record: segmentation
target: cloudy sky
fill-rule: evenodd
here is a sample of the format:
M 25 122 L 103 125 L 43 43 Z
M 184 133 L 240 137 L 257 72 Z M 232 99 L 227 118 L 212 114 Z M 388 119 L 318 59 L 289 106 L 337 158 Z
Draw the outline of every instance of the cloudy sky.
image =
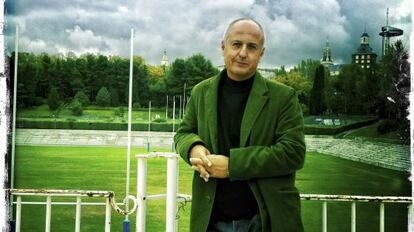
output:
M 179 57 L 184 58 L 196 53 L 202 53 L 216 65 L 223 65 L 220 48 L 220 40 L 227 24 L 234 19 L 240 17 L 252 17 L 262 23 L 267 37 L 265 55 L 261 63 L 262 67 L 271 68 L 284 66 L 289 67 L 297 64 L 304 59 L 321 59 L 322 51 L 328 37 L 332 50 L 334 63 L 350 63 L 351 55 L 359 45 L 361 35 L 365 28 L 370 37 L 370 44 L 379 55 L 381 51 L 381 38 L 378 34 L 381 28 L 386 22 L 386 9 L 389 8 L 389 21 L 390 25 L 403 29 L 405 34 L 402 38 L 406 47 L 409 47 L 409 35 L 411 31 L 411 0 L 278 0 L 107 0 L 84 1 L 80 0 L 6 0 L 6 46 L 9 53 L 14 47 L 14 28 L 17 23 L 20 29 L 20 50 L 37 53 L 44 52 L 56 54 L 72 51 L 76 54 L 90 52 L 108 55 L 113 54 L 128 57 L 130 32 L 134 28 L 134 54 L 142 56 L 149 64 L 159 64 L 165 48 L 171 61 Z

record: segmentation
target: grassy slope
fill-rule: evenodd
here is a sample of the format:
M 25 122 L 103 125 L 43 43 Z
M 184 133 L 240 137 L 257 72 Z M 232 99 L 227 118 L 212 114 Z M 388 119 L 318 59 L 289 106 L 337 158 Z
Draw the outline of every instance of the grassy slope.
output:
M 21 188 L 75 189 L 96 190 L 107 190 L 116 191 L 118 203 L 122 200 L 125 190 L 126 149 L 116 148 L 82 147 L 40 147 L 22 146 L 17 148 L 16 187 Z M 354 162 L 316 153 L 308 153 L 304 169 L 298 172 L 297 179 L 297 185 L 302 193 L 346 194 L 365 195 L 410 195 L 410 184 L 405 175 L 401 173 Z M 350 219 L 350 203 L 328 203 L 329 231 L 349 231 Z M 165 191 L 166 181 L 165 177 L 166 173 L 165 162 L 159 159 L 148 162 L 148 194 L 160 193 Z M 358 225 L 358 231 L 377 231 L 379 214 L 377 204 L 362 203 L 357 205 Z M 57 231 L 74 231 L 75 206 L 54 206 L 52 210 L 52 228 Z M 24 223 L 22 231 L 44 231 L 44 206 L 24 206 L 22 214 Z M 104 219 L 104 207 L 82 207 L 82 231 L 103 231 Z M 148 202 L 147 231 L 164 231 L 165 221 L 165 205 L 163 200 Z M 302 213 L 306 231 L 320 231 L 321 225 L 321 202 L 303 202 Z M 386 231 L 404 231 L 406 227 L 406 212 L 403 206 L 392 206 L 386 205 Z M 180 169 L 179 192 L 190 194 L 192 170 L 180 160 Z M 189 202 L 184 212 L 180 210 L 179 231 L 188 231 L 188 225 L 190 206 Z M 131 194 L 136 192 L 136 162 L 133 157 L 131 164 Z M 113 212 L 112 223 L 112 231 L 122 231 L 122 217 Z M 145 152 L 143 150 L 135 149 L 132 154 Z M 135 215 L 130 218 L 134 227 Z
M 340 136 L 344 138 L 349 139 L 360 137 L 370 140 L 386 142 L 397 143 L 401 143 L 401 141 L 397 132 L 395 131 L 384 134 L 380 134 L 378 133 L 377 128 L 380 123 L 381 122 L 379 122 L 374 123 L 374 124 L 360 128 L 342 133 Z
M 86 107 L 83 111 L 83 116 L 73 116 L 70 111 L 71 110 L 66 109 L 62 110 L 56 120 L 60 121 L 64 121 L 69 118 L 75 119 L 79 121 L 85 121 L 108 122 L 127 122 L 128 118 L 128 108 L 124 106 L 124 116 L 122 117 L 116 116 L 115 113 L 118 107 Z M 18 111 L 17 116 L 19 118 L 29 118 L 32 120 L 46 120 L 53 121 L 56 119 L 52 117 L 55 113 L 54 111 L 50 111 L 47 105 L 43 105 L 28 109 L 22 109 Z M 135 111 L 135 109 L 132 113 L 132 121 L 135 122 L 148 123 L 148 110 Z M 154 119 L 157 113 L 161 119 L 165 119 L 165 110 L 153 109 L 151 113 L 151 118 Z M 168 119 L 169 124 L 174 121 L 172 119 Z

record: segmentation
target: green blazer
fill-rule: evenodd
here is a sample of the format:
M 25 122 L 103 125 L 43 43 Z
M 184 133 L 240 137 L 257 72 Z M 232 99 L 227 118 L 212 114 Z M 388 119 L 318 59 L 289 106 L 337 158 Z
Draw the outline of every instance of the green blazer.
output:
M 247 180 L 250 187 L 258 203 L 262 223 L 263 231 L 278 231 L 287 232 L 304 231 L 300 215 L 300 201 L 299 194 L 295 186 L 295 172 L 304 166 L 305 150 L 303 118 L 300 105 L 294 90 L 284 85 L 263 78 L 257 71 L 246 105 L 241 125 L 240 148 L 230 149 L 229 164 L 229 180 Z M 186 109 L 184 118 L 174 138 L 177 151 L 185 161 L 189 164 L 189 151 L 194 143 L 202 143 L 209 149 L 212 154 L 218 154 L 217 123 L 217 98 L 220 79 L 224 70 L 218 75 L 201 82 L 194 87 Z M 192 201 L 190 225 L 190 231 L 197 232 L 206 231 L 211 215 L 216 189 L 216 179 L 212 178 L 207 182 L 200 178 L 198 174 L 194 173 L 192 187 Z

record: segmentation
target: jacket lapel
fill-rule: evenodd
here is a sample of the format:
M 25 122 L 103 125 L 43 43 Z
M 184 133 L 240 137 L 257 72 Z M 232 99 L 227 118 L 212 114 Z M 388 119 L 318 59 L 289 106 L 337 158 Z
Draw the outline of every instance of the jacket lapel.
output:
M 219 84 L 221 77 L 221 73 L 211 79 L 211 84 L 210 84 L 206 94 L 206 99 L 205 105 L 207 112 L 207 126 L 209 130 L 209 133 L 211 141 L 212 149 L 211 153 L 218 153 L 217 125 L 217 106 L 218 90 Z
M 241 127 L 240 142 L 240 147 L 245 147 L 250 133 L 253 126 L 262 109 L 268 100 L 268 96 L 265 94 L 269 91 L 265 82 L 265 81 L 257 71 L 255 77 L 252 88 L 249 95 L 248 99 L 243 116 L 242 121 Z

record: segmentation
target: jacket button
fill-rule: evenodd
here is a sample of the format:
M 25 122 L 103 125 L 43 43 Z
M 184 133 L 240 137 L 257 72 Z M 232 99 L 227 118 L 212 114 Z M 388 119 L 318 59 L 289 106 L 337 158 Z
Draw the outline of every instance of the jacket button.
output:
M 207 202 L 210 202 L 211 198 L 209 195 L 206 195 L 206 198 Z

